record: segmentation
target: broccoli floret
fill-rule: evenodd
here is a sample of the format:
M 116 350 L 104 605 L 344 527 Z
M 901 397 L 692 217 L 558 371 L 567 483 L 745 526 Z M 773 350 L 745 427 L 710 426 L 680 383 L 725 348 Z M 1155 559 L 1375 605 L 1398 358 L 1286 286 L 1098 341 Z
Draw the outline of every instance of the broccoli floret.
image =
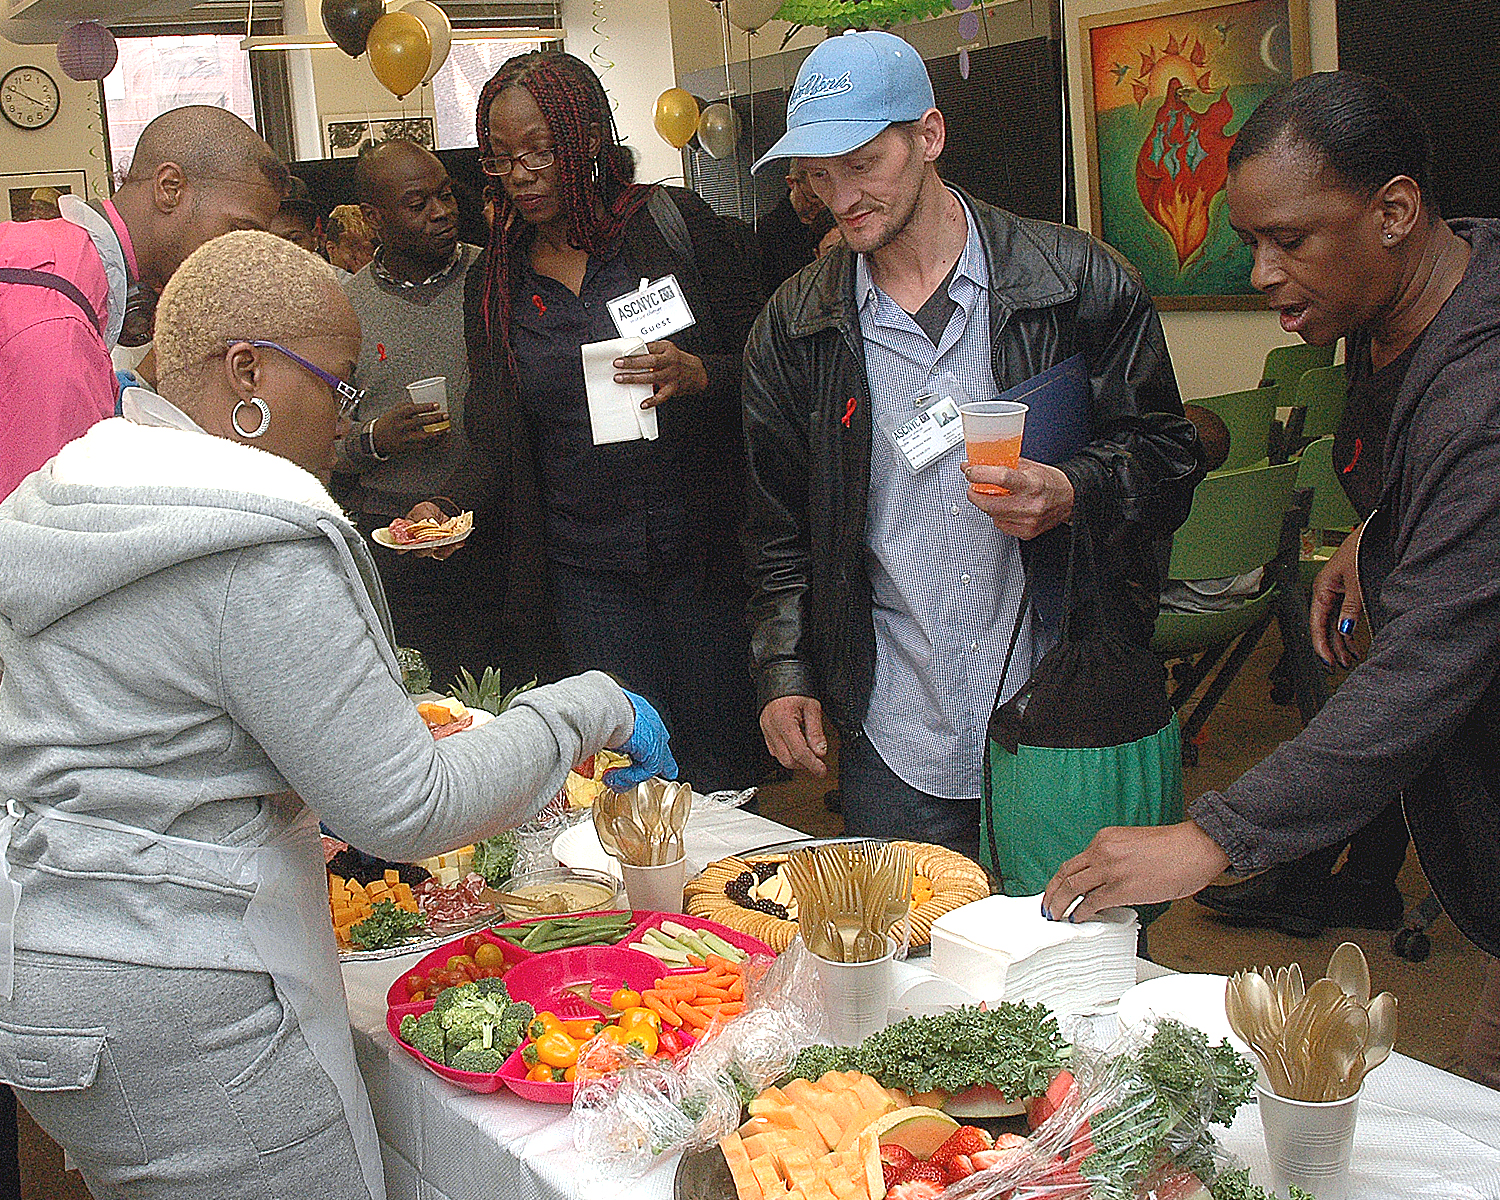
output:
M 441 1063 L 445 1061 L 445 1033 L 434 1013 L 430 1012 L 419 1017 L 408 1014 L 402 1018 L 399 1030 L 400 1039 L 432 1061 Z
M 510 997 L 507 989 L 502 979 L 489 977 L 475 981 L 474 985 L 477 990 L 477 994 L 484 997 L 497 997 L 503 1001 L 510 1002 Z
M 453 1069 L 479 1073 L 492 1073 L 498 1071 L 508 1056 L 495 1047 L 485 1048 L 481 1039 L 477 1039 L 467 1044 L 454 1054 L 449 1064 Z
M 511 876 L 518 853 L 518 840 L 514 831 L 507 831 L 475 844 L 471 869 L 482 876 L 490 886 L 497 887 Z
M 503 1020 L 519 1022 L 523 1029 L 530 1024 L 535 1017 L 536 1011 L 530 1003 L 512 1001 L 503 1014 Z
M 478 996 L 477 984 L 471 982 L 459 986 L 446 988 L 437 997 L 432 1012 L 445 1028 L 449 1025 L 452 1013 L 470 999 Z

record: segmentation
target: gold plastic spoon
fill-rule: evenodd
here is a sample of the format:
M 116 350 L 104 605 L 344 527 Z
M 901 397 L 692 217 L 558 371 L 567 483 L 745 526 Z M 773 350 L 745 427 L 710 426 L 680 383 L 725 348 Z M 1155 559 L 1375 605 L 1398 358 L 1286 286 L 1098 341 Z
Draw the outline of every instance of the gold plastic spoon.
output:
M 1344 942 L 1337 947 L 1330 959 L 1326 974 L 1327 978 L 1337 983 L 1344 992 L 1363 1006 L 1369 1003 L 1371 994 L 1371 984 L 1368 964 L 1362 949 L 1353 942 Z

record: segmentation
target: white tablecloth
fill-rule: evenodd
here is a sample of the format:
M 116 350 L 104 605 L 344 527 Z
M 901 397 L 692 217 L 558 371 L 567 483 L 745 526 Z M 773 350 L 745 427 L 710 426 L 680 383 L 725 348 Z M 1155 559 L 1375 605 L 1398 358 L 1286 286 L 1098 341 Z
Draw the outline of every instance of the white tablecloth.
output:
M 369 1092 L 384 1152 L 389 1200 L 668 1200 L 677 1160 L 670 1157 L 631 1185 L 581 1179 L 568 1108 L 527 1103 L 507 1091 L 481 1096 L 456 1088 L 423 1069 L 393 1041 L 386 1028 L 385 993 L 414 960 L 405 957 L 343 967 L 356 1051 Z M 1350 1195 L 1353 1200 L 1500 1200 L 1500 1094 L 1396 1053 L 1367 1080 L 1358 1118 Z M 763 818 L 731 810 L 695 811 L 687 834 L 687 854 L 694 871 L 717 857 L 800 835 Z M 1230 1130 L 1217 1132 L 1226 1147 L 1249 1163 L 1256 1181 L 1270 1182 L 1257 1109 L 1245 1105 Z M 1142 964 L 1142 977 L 1160 973 L 1150 964 Z M 923 970 L 910 962 L 903 971 Z

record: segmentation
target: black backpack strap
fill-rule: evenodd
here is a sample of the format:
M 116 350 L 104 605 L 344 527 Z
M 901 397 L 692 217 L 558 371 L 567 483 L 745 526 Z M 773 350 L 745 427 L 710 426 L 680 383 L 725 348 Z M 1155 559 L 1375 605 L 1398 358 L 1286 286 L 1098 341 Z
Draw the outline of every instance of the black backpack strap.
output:
M 0 268 L 0 284 L 16 284 L 43 287 L 60 293 L 72 300 L 87 316 L 95 329 L 102 334 L 103 328 L 101 319 L 80 289 L 70 280 L 48 272 L 22 268 Z

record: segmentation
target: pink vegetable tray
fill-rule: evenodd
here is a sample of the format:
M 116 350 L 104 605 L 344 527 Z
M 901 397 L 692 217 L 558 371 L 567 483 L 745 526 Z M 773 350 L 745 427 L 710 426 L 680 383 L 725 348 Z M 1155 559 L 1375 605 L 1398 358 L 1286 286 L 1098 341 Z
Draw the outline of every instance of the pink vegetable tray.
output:
M 595 1000 L 607 1008 L 609 995 L 623 984 L 641 992 L 666 975 L 696 971 L 697 967 L 673 968 L 652 955 L 628 948 L 628 942 L 640 941 L 645 932 L 671 920 L 690 929 L 707 931 L 751 955 L 773 955 L 771 948 L 761 941 L 700 917 L 635 910 L 636 926 L 616 945 L 592 945 L 534 953 L 483 930 L 484 939 L 499 946 L 507 969 L 503 977 L 512 999 L 532 1004 L 538 1012 L 551 1011 L 566 1021 L 599 1015 L 599 1011 L 566 988 L 587 983 Z M 457 1086 L 478 1093 L 492 1093 L 505 1086 L 529 1101 L 567 1105 L 572 1102 L 573 1084 L 529 1081 L 519 1047 L 496 1073 L 461 1072 L 431 1060 L 399 1039 L 400 1019 L 409 1013 L 419 1016 L 432 1008 L 435 998 L 410 1001 L 407 980 L 413 973 L 425 976 L 464 950 L 464 937 L 459 937 L 424 956 L 393 983 L 387 994 L 387 1027 L 393 1039 L 423 1066 Z M 533 920 L 507 923 L 503 928 L 515 928 L 537 923 Z

